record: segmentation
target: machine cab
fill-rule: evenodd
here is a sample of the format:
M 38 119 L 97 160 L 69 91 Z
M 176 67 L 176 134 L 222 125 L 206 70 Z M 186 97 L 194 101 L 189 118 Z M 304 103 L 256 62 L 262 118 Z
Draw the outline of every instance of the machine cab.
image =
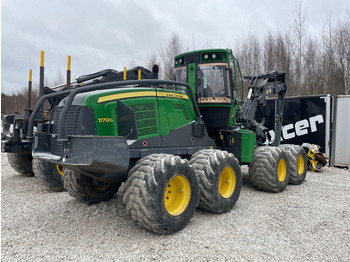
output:
M 229 84 L 229 72 L 227 63 L 211 63 L 207 64 L 199 64 L 197 70 L 198 75 L 198 79 L 196 87 L 196 95 L 198 99 L 198 104 L 208 103 L 212 103 L 216 104 L 221 103 L 231 103 L 231 94 Z
M 236 73 L 234 59 L 231 50 L 225 49 L 213 49 L 209 50 L 202 50 L 181 54 L 175 57 L 175 79 L 178 81 L 187 82 L 190 86 L 196 98 L 203 119 L 208 129 L 227 128 L 229 124 L 230 117 L 232 113 L 233 104 L 236 98 L 234 94 L 237 88 L 235 79 Z

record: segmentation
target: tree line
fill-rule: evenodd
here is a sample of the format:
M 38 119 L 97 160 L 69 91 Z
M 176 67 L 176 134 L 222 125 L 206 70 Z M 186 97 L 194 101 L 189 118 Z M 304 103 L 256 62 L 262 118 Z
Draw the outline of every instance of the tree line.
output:
M 319 36 L 313 36 L 309 33 L 307 21 L 307 10 L 302 9 L 301 2 L 296 8 L 294 16 L 294 22 L 290 31 L 286 32 L 268 32 L 262 41 L 253 34 L 249 34 L 235 44 L 233 48 L 234 52 L 240 63 L 242 70 L 245 74 L 250 75 L 271 70 L 278 70 L 286 72 L 287 78 L 287 96 L 314 95 L 320 94 L 343 95 L 350 95 L 350 14 L 349 10 L 341 20 L 335 22 L 329 17 L 326 22 L 323 29 Z
M 286 32 L 279 31 L 275 32 L 268 31 L 262 39 L 255 34 L 249 33 L 241 38 L 236 40 L 230 48 L 240 64 L 242 75 L 252 75 L 274 70 L 287 72 L 287 96 L 314 95 L 320 94 L 345 95 L 350 95 L 350 10 L 338 21 L 333 21 L 330 16 L 325 22 L 323 30 L 316 36 L 311 34 L 308 27 L 307 11 L 302 5 L 300 1 L 294 12 L 294 20 L 290 29 Z M 145 67 L 151 70 L 154 64 L 159 65 L 160 71 L 158 76 L 162 79 L 174 79 L 174 56 L 186 51 L 178 33 L 174 32 L 167 42 L 151 54 L 145 57 Z M 25 106 L 27 97 L 27 88 L 23 89 L 14 94 L 9 95 L 1 94 L 1 110 L 4 115 L 16 112 L 22 112 Z M 32 106 L 38 99 L 38 87 L 34 87 L 32 93 Z M 58 72 L 57 77 L 52 85 L 64 82 L 62 73 Z M 203 44 L 203 49 L 212 48 L 209 41 Z M 133 59 L 128 67 L 135 67 Z
M 231 48 L 240 65 L 241 71 L 243 75 L 253 75 L 275 70 L 286 72 L 287 78 L 287 96 L 315 95 L 320 94 L 330 94 L 334 96 L 341 95 L 350 95 L 350 10 L 338 21 L 333 21 L 330 17 L 326 20 L 322 31 L 316 36 L 310 34 L 308 26 L 307 10 L 303 8 L 302 2 L 299 2 L 294 11 L 294 20 L 290 29 L 286 32 L 279 31 L 275 32 L 268 31 L 263 38 L 259 37 L 255 34 L 251 33 L 244 35 L 241 39 L 237 39 Z M 149 69 L 153 63 L 158 62 L 161 66 L 162 71 L 161 76 L 166 79 L 172 79 L 173 75 L 173 57 L 178 54 L 184 52 L 183 44 L 178 34 L 173 33 L 167 44 L 158 51 L 147 57 L 147 65 Z M 213 48 L 209 42 L 204 44 L 203 48 Z M 247 88 L 243 89 L 247 92 Z

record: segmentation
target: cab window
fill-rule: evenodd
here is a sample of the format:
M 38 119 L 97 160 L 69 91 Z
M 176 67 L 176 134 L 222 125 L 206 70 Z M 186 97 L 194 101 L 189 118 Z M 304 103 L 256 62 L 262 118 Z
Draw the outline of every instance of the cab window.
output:
M 230 95 L 228 84 L 228 68 L 227 64 L 221 63 L 214 64 L 203 64 L 198 66 L 198 73 L 197 94 L 198 97 L 229 97 Z
M 175 80 L 180 82 L 184 82 L 187 83 L 187 68 L 185 67 L 179 67 L 181 68 L 176 68 L 175 71 Z

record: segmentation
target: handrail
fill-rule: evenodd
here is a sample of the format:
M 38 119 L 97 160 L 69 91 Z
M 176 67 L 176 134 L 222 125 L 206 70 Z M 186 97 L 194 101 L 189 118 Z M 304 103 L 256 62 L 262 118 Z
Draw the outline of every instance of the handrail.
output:
M 170 80 L 145 79 L 143 80 L 137 80 L 117 81 L 105 83 L 95 84 L 70 90 L 68 90 L 52 93 L 44 96 L 40 98 L 30 118 L 28 128 L 28 137 L 32 139 L 33 135 L 34 119 L 44 101 L 49 98 L 64 95 L 68 95 L 67 99 L 59 118 L 58 140 L 62 141 L 67 140 L 68 136 L 65 132 L 65 127 L 66 117 L 76 95 L 82 93 L 98 90 L 105 89 L 111 89 L 122 86 L 137 85 L 173 85 L 182 86 L 186 88 L 194 107 L 195 113 L 198 121 L 201 117 L 201 115 L 196 101 L 193 95 L 190 87 L 187 83 Z
M 48 99 L 49 98 L 67 95 L 73 90 L 66 90 L 64 91 L 56 92 L 45 95 L 40 98 L 37 103 L 29 119 L 28 128 L 28 138 L 32 138 L 33 136 L 34 121 L 36 116 L 40 109 L 44 101 Z

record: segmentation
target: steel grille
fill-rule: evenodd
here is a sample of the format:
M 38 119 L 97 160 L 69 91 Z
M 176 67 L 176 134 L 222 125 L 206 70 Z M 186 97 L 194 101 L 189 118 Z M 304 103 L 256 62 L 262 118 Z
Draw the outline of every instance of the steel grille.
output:
M 77 105 L 75 106 L 71 106 L 71 107 L 68 112 L 66 119 L 66 126 L 67 134 L 70 135 L 76 135 L 78 132 L 78 128 L 79 120 L 80 116 L 81 106 Z M 57 142 L 57 136 L 55 137 L 51 137 L 50 144 L 50 152 L 55 155 L 61 155 L 62 148 L 62 144 L 59 142 Z M 58 134 L 58 128 L 59 118 L 62 111 L 63 107 L 60 107 L 55 109 L 54 114 L 54 121 L 52 129 L 52 134 Z

